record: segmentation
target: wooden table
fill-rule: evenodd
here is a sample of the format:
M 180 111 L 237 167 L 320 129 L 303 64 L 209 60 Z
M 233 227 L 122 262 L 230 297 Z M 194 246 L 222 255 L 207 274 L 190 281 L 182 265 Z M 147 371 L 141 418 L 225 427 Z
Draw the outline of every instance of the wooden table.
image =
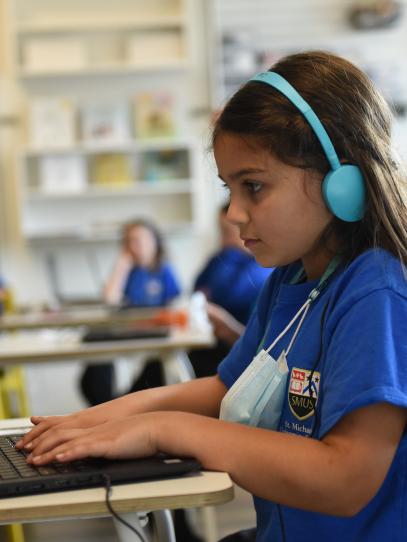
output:
M 13 314 L 0 316 L 0 330 L 7 331 L 11 331 L 25 329 L 30 329 L 60 327 L 75 327 L 79 326 L 117 323 L 153 317 L 160 309 L 154 308 L 134 308 L 123 310 L 105 305 L 96 305 L 96 306 L 71 309 L 66 309 L 58 311 L 39 311 L 23 314 Z
M 175 478 L 113 486 L 111 498 L 112 507 L 136 528 L 140 530 L 138 512 L 154 511 L 160 534 L 160 541 L 175 541 L 168 509 L 202 507 L 223 503 L 233 499 L 233 485 L 228 473 L 202 471 L 198 473 Z M 0 524 L 16 523 L 23 523 L 56 519 L 100 517 L 110 515 L 105 504 L 105 488 L 93 488 L 70 491 L 56 492 L 40 495 L 0 499 Z M 28 426 L 28 420 L 0 420 L 0 433 Z M 121 542 L 134 541 L 134 534 L 117 521 L 116 526 Z

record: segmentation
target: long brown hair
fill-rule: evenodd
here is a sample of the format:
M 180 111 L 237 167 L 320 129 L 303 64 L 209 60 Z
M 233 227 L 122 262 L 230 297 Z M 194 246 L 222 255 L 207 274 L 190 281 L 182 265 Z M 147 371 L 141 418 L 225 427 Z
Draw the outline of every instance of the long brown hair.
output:
M 350 261 L 368 248 L 380 247 L 386 249 L 407 265 L 407 229 L 406 180 L 392 152 L 391 143 L 392 114 L 386 102 L 367 76 L 349 61 L 335 55 L 320 51 L 314 51 L 287 56 L 270 68 L 285 78 L 312 107 L 324 126 L 332 141 L 340 160 L 360 166 L 364 176 L 367 190 L 367 202 L 365 215 L 360 222 L 348 223 L 335 218 L 324 233 L 322 239 L 327 243 L 332 233 L 340 242 L 340 249 L 346 261 Z M 212 144 L 221 133 L 231 133 L 246 138 L 257 145 L 268 150 L 284 163 L 306 169 L 314 170 L 324 175 L 329 171 L 330 167 L 322 148 L 312 129 L 301 113 L 286 97 L 270 86 L 257 82 L 249 81 L 230 99 L 215 123 Z

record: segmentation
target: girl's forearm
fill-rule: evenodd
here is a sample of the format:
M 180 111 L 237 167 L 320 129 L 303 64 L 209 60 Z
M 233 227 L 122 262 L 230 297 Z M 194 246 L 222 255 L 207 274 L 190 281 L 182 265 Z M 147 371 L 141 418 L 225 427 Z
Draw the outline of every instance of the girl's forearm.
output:
M 107 282 L 103 290 L 103 297 L 106 303 L 115 304 L 119 303 L 122 299 L 123 293 L 124 288 L 127 277 L 132 267 L 131 260 L 121 257 L 119 257 Z
M 228 472 L 236 484 L 253 494 L 289 506 L 304 508 L 304 502 L 309 502 L 309 509 L 317 510 L 326 506 L 327 487 L 334 482 L 327 483 L 327 473 L 321 473 L 321 463 L 327 462 L 322 459 L 325 453 L 324 444 L 318 441 L 303 442 L 304 438 L 291 435 L 268 431 L 214 419 L 183 413 L 164 412 L 157 415 L 157 420 L 154 424 L 153 437 L 156 441 L 158 450 L 171 454 L 196 457 L 205 469 Z M 311 484 L 307 473 L 308 467 L 317 480 Z M 307 454 L 304 454 L 303 444 L 309 444 Z
M 391 463 L 397 444 L 397 436 L 386 448 L 384 452 L 374 457 L 374 453 L 368 454 L 368 449 L 355 449 L 343 438 L 340 444 L 338 439 L 333 437 L 320 441 L 286 433 L 281 433 L 184 413 L 165 412 L 157 415 L 152 431 L 159 450 L 169 453 L 196 457 L 206 469 L 228 472 L 236 483 L 254 495 L 289 506 L 327 514 L 347 516 L 354 515 L 372 498 L 379 487 Z
M 217 417 L 219 413 L 220 403 L 226 391 L 226 387 L 217 376 L 197 379 L 185 383 L 177 384 L 144 390 L 124 396 L 111 402 L 112 410 L 121 412 L 125 416 L 133 415 L 144 412 L 161 411 L 180 411 L 193 413 L 211 417 Z

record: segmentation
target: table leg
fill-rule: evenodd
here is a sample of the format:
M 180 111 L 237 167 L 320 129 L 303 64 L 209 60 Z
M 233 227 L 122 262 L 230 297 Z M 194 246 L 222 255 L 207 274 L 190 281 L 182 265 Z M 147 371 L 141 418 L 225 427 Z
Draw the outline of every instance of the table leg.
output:
M 126 513 L 120 514 L 120 517 L 134 528 L 140 536 L 139 542 L 150 542 L 150 538 L 147 532 L 144 528 L 148 522 L 148 520 L 145 513 L 137 513 Z M 114 517 L 113 519 L 119 542 L 133 542 L 137 541 L 138 537 L 129 528 Z
M 160 542 L 176 542 L 175 532 L 171 512 L 166 509 L 153 512 L 154 523 L 156 527 L 157 537 Z
M 158 541 L 161 542 L 176 542 L 174 527 L 171 514 L 169 510 L 164 509 L 155 511 L 152 513 Z M 148 521 L 145 513 L 127 513 L 120 516 L 135 529 L 140 535 L 140 542 L 151 542 L 151 538 L 148 530 L 143 528 L 147 525 Z M 120 522 L 115 518 L 113 518 L 116 531 L 120 542 L 136 542 L 136 536 L 127 526 Z
M 204 538 L 205 542 L 215 542 L 219 540 L 216 513 L 214 507 L 210 506 L 200 508 L 201 517 L 204 533 Z

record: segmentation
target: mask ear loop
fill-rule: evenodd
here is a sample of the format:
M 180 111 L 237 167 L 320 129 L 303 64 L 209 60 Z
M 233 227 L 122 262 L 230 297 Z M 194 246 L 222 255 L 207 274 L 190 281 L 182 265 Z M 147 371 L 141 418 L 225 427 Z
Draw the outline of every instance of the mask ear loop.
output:
M 285 352 L 286 355 L 288 355 L 295 340 L 298 334 L 304 320 L 310 308 L 311 303 L 311 299 L 310 301 L 303 312 L 303 313 L 299 322 L 292 337 L 288 346 Z
M 298 333 L 300 327 L 307 313 L 312 302 L 312 299 L 307 299 L 307 300 L 294 316 L 292 319 L 272 343 L 265 351 L 269 353 L 279 341 L 290 329 L 297 320 L 301 317 L 299 324 L 294 334 L 294 339 Z M 293 340 L 291 340 L 289 348 L 291 348 Z M 287 352 L 288 354 L 288 349 Z

